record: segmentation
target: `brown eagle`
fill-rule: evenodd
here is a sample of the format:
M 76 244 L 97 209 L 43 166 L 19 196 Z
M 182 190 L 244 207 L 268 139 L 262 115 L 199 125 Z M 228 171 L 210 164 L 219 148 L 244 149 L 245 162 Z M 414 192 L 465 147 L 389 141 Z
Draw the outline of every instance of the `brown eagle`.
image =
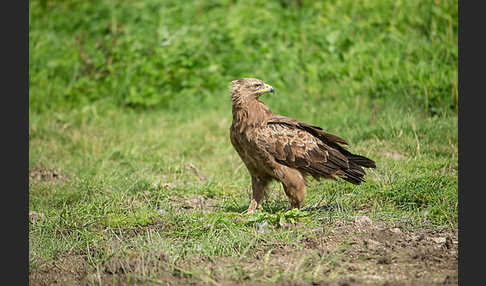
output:
M 353 154 L 345 149 L 342 145 L 348 145 L 344 139 L 324 131 L 320 127 L 315 126 L 273 113 L 259 98 L 262 94 L 275 91 L 271 86 L 258 79 L 249 78 L 231 81 L 232 87 L 231 95 L 233 120 L 230 129 L 230 136 L 231 142 L 247 168 L 252 178 L 252 198 L 247 213 L 252 213 L 257 208 L 261 208 L 260 204 L 264 196 L 266 186 L 274 179 L 281 182 L 288 197 L 292 208 L 300 208 L 306 195 L 305 182 L 304 177 L 309 175 L 317 179 L 336 179 L 341 178 L 354 184 L 360 184 L 363 180 L 365 173 L 362 167 L 375 168 L 375 162 L 364 156 Z

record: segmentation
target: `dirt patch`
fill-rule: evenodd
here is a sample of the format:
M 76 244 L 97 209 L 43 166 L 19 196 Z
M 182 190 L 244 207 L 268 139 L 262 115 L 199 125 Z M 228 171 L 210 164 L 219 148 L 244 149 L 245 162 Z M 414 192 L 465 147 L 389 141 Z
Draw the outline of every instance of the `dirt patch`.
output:
M 61 259 L 57 259 L 47 263 L 43 263 L 39 262 L 40 266 L 30 273 L 29 274 L 29 285 L 78 285 L 86 277 L 88 269 L 89 269 L 87 264 L 82 256 L 70 256 Z
M 150 253 L 136 254 L 125 257 L 116 255 L 111 259 L 95 267 L 87 263 L 84 255 L 71 255 L 61 260 L 57 260 L 42 264 L 29 273 L 29 285 L 37 286 L 54 285 L 162 285 L 188 285 L 188 276 L 172 272 L 169 268 L 164 253 Z
M 220 285 L 267 285 L 272 281 L 277 285 L 448 285 L 458 285 L 458 244 L 457 231 L 448 229 L 409 229 L 404 225 L 372 221 L 367 217 L 358 217 L 353 221 L 341 221 L 321 229 L 310 230 L 305 238 L 298 245 L 278 244 L 263 244 L 240 260 L 229 257 L 194 257 L 186 260 L 182 267 L 189 269 L 197 269 L 198 273 L 205 273 Z
M 204 212 L 211 212 L 214 208 L 218 206 L 218 201 L 214 199 L 211 199 L 201 195 L 195 195 L 191 197 L 174 197 L 170 198 L 170 204 L 172 208 L 176 210 L 183 211 L 200 210 Z
M 330 236 L 324 233 L 305 239 L 305 249 L 317 251 L 321 255 L 327 255 L 332 262 L 322 269 L 325 275 L 334 275 L 343 279 L 347 279 L 349 285 L 399 285 L 445 285 L 457 284 L 458 246 L 457 230 L 437 230 L 431 229 L 411 230 L 402 225 L 388 225 L 382 222 L 375 222 L 364 224 L 358 220 L 352 222 L 339 222 L 332 229 L 328 229 Z
M 55 169 L 41 168 L 31 168 L 33 169 L 29 169 L 29 181 L 33 183 L 33 184 L 37 184 L 43 182 L 62 181 L 67 179 L 68 177 L 67 175 L 60 171 Z
M 392 158 L 394 160 L 403 160 L 407 158 L 405 155 L 398 153 L 400 152 L 392 151 L 386 151 L 381 153 L 381 155 L 385 157 Z
M 42 266 L 29 274 L 31 285 L 72 284 L 90 285 L 97 284 L 101 281 L 103 285 L 275 285 L 390 285 L 458 285 L 458 243 L 457 230 L 424 228 L 425 229 L 410 229 L 404 224 L 394 224 L 377 221 L 361 216 L 352 221 L 338 221 L 330 225 L 325 225 L 320 228 L 309 230 L 299 244 L 269 243 L 263 238 L 242 257 L 213 257 L 207 256 L 185 257 L 175 262 L 167 258 L 164 253 L 154 253 L 136 254 L 129 256 L 116 256 L 94 269 L 82 260 L 56 262 L 57 268 L 51 264 Z
M 29 219 L 30 223 L 34 224 L 34 225 L 45 220 L 45 215 L 43 213 L 39 213 L 34 211 L 29 211 Z

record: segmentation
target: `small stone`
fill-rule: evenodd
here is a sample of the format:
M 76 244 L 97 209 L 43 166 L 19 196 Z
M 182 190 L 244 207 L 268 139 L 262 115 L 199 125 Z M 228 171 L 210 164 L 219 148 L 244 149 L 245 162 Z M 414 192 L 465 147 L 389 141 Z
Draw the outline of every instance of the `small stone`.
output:
M 376 224 L 375 222 L 375 229 L 379 231 L 383 231 L 387 229 L 385 228 L 387 228 L 385 223 L 381 222 L 377 222 Z
M 425 234 L 422 232 L 418 235 L 417 240 L 418 241 L 420 241 L 424 239 L 425 238 Z
M 159 209 L 157 212 L 157 214 L 162 215 L 163 215 L 167 214 L 167 211 L 163 209 Z
M 449 235 L 446 239 L 445 245 L 447 249 L 451 249 L 453 245 L 453 241 L 451 237 Z
M 453 276 L 447 275 L 443 282 L 441 283 L 444 285 L 449 285 L 456 284 L 457 286 L 458 282 L 458 278 L 457 276 Z
M 382 256 L 378 259 L 377 263 L 380 264 L 391 264 L 392 262 L 392 257 L 388 254 L 386 254 Z
M 264 234 L 270 232 L 265 228 L 268 226 L 268 222 L 266 220 L 261 223 L 256 223 L 255 225 L 257 228 L 257 232 L 260 233 Z
M 372 224 L 372 220 L 369 217 L 365 216 L 356 216 L 354 221 L 357 225 L 362 226 L 366 225 L 370 225 Z
M 382 248 L 382 244 L 380 242 L 370 239 L 368 239 L 364 241 L 364 242 L 367 248 L 371 250 L 377 250 L 381 248 Z
M 322 232 L 323 230 L 323 228 L 322 227 L 318 227 L 311 230 L 313 232 Z
M 446 242 L 446 238 L 442 237 L 434 237 L 436 238 L 431 238 L 431 240 L 438 244 L 445 244 Z
M 389 230 L 391 231 L 391 232 L 396 234 L 400 234 L 403 232 L 398 228 L 393 228 Z

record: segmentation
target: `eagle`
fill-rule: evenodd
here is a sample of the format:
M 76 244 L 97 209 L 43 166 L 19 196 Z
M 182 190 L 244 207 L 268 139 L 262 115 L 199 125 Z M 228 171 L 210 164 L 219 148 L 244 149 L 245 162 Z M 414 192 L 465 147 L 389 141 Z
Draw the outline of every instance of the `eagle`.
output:
M 264 197 L 267 187 L 272 180 L 280 181 L 290 202 L 291 208 L 300 208 L 303 204 L 306 194 L 306 177 L 311 176 L 316 179 L 343 179 L 354 184 L 359 184 L 364 181 L 365 172 L 363 168 L 376 168 L 375 162 L 369 158 L 349 152 L 343 146 L 348 144 L 345 140 L 335 135 L 325 132 L 322 128 L 287 117 L 272 113 L 268 107 L 259 99 L 261 95 L 269 92 L 274 93 L 273 87 L 256 78 L 244 78 L 231 81 L 232 123 L 230 129 L 230 141 L 251 175 L 252 197 L 246 214 L 252 214 L 257 208 L 261 210 L 261 203 Z

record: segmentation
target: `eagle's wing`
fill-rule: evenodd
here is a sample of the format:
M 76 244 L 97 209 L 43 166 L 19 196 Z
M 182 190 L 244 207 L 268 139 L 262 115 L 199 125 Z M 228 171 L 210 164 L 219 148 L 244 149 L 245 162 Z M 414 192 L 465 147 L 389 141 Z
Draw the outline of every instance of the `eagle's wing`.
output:
M 351 162 L 352 168 L 356 164 L 363 167 L 372 168 L 376 168 L 375 162 L 366 157 L 360 155 L 354 154 L 345 149 L 344 145 L 348 145 L 348 143 L 343 139 L 335 135 L 325 132 L 322 128 L 305 123 L 294 119 L 279 115 L 274 115 L 269 119 L 267 124 L 282 124 L 303 130 L 308 132 L 317 138 L 330 147 L 335 149 L 348 158 Z
M 278 115 L 274 115 L 267 120 L 267 125 L 261 134 L 259 134 L 257 144 L 264 148 L 267 152 L 273 156 L 277 162 L 299 170 L 317 178 L 319 177 L 332 178 L 337 176 L 354 183 L 359 183 L 363 181 L 364 171 L 360 166 L 374 165 L 374 162 L 365 157 L 353 154 L 340 145 L 348 145 L 345 140 L 335 135 L 323 131 L 322 128 L 305 123 L 286 117 Z
M 289 167 L 294 168 L 318 178 L 319 177 L 331 178 L 336 175 L 340 177 L 345 175 L 344 170 L 349 169 L 349 161 L 347 157 L 318 138 L 306 130 L 285 122 L 286 118 L 282 122 L 278 122 L 274 117 L 260 132 L 257 137 L 257 144 L 267 152 L 274 157 L 276 161 Z

